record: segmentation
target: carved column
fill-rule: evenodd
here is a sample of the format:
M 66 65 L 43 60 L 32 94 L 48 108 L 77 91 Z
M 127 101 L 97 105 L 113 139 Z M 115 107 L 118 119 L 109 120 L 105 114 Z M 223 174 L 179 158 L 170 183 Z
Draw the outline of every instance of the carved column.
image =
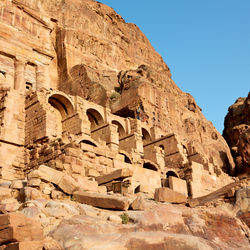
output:
M 25 93 L 25 85 L 24 74 L 26 65 L 26 61 L 22 60 L 23 59 L 16 58 L 15 63 L 15 72 L 14 85 L 14 89 L 16 90 L 20 90 L 20 92 Z
M 50 66 L 46 65 L 37 65 L 36 70 L 36 78 L 37 90 L 41 89 L 39 88 L 44 88 L 49 89 L 50 87 L 49 72 L 48 67 Z

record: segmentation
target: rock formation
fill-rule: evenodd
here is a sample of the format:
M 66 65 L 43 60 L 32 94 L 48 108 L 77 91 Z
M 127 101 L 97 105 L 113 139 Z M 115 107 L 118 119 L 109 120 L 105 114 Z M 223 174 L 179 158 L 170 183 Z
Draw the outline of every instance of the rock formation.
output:
M 247 249 L 248 244 L 249 178 L 239 179 L 230 176 L 234 171 L 234 162 L 227 144 L 210 122 L 206 120 L 192 96 L 181 91 L 172 80 L 169 68 L 136 25 L 127 23 L 110 7 L 91 0 L 2 0 L 0 6 L 0 214 L 0 245 L 0 249 L 94 249 L 98 248 L 117 249 L 166 248 L 185 249 L 240 248 Z M 37 221 L 37 231 L 33 230 Z
M 250 175 L 250 94 L 249 92 L 248 97 L 244 98 L 238 98 L 234 104 L 229 107 L 227 116 L 225 118 L 225 128 L 223 132 L 223 135 L 229 145 L 236 164 L 236 175 Z
M 101 105 L 111 107 L 112 112 L 124 117 L 136 117 L 136 110 L 141 106 L 141 119 L 150 125 L 158 128 L 165 134 L 174 132 L 180 137 L 180 141 L 189 156 L 189 160 L 194 160 L 207 165 L 211 163 L 228 173 L 234 169 L 234 163 L 226 143 L 210 122 L 206 120 L 191 95 L 181 91 L 172 80 L 170 70 L 161 57 L 153 48 L 148 40 L 135 24 L 127 23 L 111 8 L 100 3 L 90 0 L 72 2 L 71 0 L 61 1 L 54 0 L 50 1 L 42 1 L 22 1 L 22 4 L 46 14 L 54 23 L 51 40 L 56 53 L 55 63 L 51 63 L 56 67 L 51 72 L 57 72 L 52 79 L 57 82 L 58 89 L 70 95 L 77 95 Z

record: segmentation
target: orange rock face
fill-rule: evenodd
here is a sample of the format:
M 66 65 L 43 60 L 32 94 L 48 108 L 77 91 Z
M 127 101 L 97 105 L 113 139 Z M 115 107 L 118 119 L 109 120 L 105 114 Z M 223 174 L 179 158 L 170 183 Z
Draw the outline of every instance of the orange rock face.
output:
M 56 57 L 51 67 L 50 74 L 57 83 L 59 89 L 68 94 L 80 96 L 88 100 L 111 108 L 113 113 L 126 117 L 136 117 L 160 129 L 166 133 L 175 133 L 180 136 L 181 142 L 191 161 L 196 161 L 206 165 L 211 163 L 228 173 L 234 169 L 234 163 L 227 145 L 223 138 L 214 127 L 211 122 L 207 121 L 191 95 L 180 90 L 172 80 L 170 70 L 161 57 L 153 48 L 148 40 L 135 24 L 127 23 L 111 8 L 95 1 L 87 0 L 83 2 L 79 0 L 75 1 L 70 0 L 62 1 L 53 0 L 45 1 L 35 0 L 31 1 L 22 1 L 22 4 L 51 18 L 54 26 L 50 39 L 55 49 Z
M 232 154 L 235 160 L 236 166 L 236 175 L 250 175 L 250 167 L 249 169 L 250 163 L 250 94 L 249 92 L 248 97 L 244 98 L 238 98 L 234 104 L 229 107 L 227 115 L 225 119 L 225 128 L 223 132 L 223 135 L 228 143 L 231 149 Z

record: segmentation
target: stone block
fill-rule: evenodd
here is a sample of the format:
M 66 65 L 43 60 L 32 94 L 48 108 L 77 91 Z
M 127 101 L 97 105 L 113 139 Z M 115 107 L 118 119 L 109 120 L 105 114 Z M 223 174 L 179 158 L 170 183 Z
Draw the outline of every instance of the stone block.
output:
M 53 188 L 51 185 L 43 185 L 42 189 L 41 189 L 43 194 L 47 195 L 51 194 L 52 190 L 54 190 L 54 186 Z M 45 183 L 43 184 L 47 184 L 49 183 Z
M 1 200 L 0 208 L 0 212 L 4 213 L 9 212 L 14 212 L 18 210 L 20 206 L 20 205 L 16 199 L 10 198 L 11 199 Z
M 186 180 L 183 180 L 179 178 L 173 176 L 169 176 L 169 185 L 170 189 L 171 189 L 186 196 L 186 197 L 188 196 L 187 185 Z
M 32 187 L 39 187 L 41 183 L 41 179 L 39 178 L 30 178 L 27 183 L 27 186 Z
M 160 188 L 161 186 L 161 181 L 160 172 L 147 169 L 137 166 L 133 166 L 133 175 L 130 181 L 131 181 L 131 187 L 129 192 L 133 191 L 134 192 L 137 187 L 138 189 L 138 185 L 140 185 L 139 190 L 140 191 L 145 193 L 154 194 L 156 188 Z
M 97 170 L 93 169 L 87 169 L 86 171 L 86 175 L 90 177 L 96 177 L 100 176 L 99 172 Z
M 95 147 L 92 146 L 84 143 L 81 143 L 80 146 L 83 151 L 85 151 L 94 152 L 95 148 Z
M 64 192 L 68 194 L 72 194 L 74 190 L 75 191 L 77 189 L 78 185 L 76 181 L 71 177 L 67 175 L 66 175 L 64 176 L 63 176 L 59 183 L 58 184 L 58 185 Z
M 8 188 L 0 187 L 0 200 L 8 198 L 12 197 L 11 196 L 11 192 L 12 190 Z
M 164 187 L 162 188 L 157 188 L 155 191 L 154 197 L 155 201 L 162 202 L 179 203 L 186 203 L 187 199 L 186 196 L 180 193 L 174 191 L 168 188 Z
M 98 192 L 98 183 L 95 181 L 91 180 L 90 181 L 88 177 L 74 176 L 74 178 L 77 184 L 77 189 L 80 190 L 94 192 Z
M 0 244 L 4 244 L 6 242 L 14 242 L 19 241 L 17 242 L 28 241 L 39 241 L 43 240 L 43 232 L 41 226 L 39 222 L 32 219 L 28 218 L 21 214 L 3 214 L 5 215 L 0 215 Z
M 98 186 L 98 193 L 107 193 L 107 187 L 105 186 Z
M 76 164 L 72 164 L 70 165 L 71 167 L 72 173 L 78 174 L 82 174 L 80 175 L 85 176 L 85 168 L 83 166 Z
M 11 181 L 0 180 L 0 188 L 9 188 L 11 185 Z
M 117 169 L 126 168 L 132 167 L 131 166 L 131 164 L 127 163 L 124 162 L 116 159 L 114 159 L 113 162 L 113 167 Z
M 124 197 L 119 197 L 97 193 L 88 193 L 81 191 L 77 191 L 73 193 L 73 198 L 74 196 L 75 200 L 81 203 L 87 204 L 92 206 L 97 207 L 108 209 L 112 209 L 125 211 L 128 210 L 129 206 L 129 199 Z
M 146 205 L 144 198 L 141 196 L 139 196 L 132 202 L 131 207 L 133 210 L 145 210 L 147 206 Z
M 99 185 L 105 183 L 109 182 L 113 180 L 126 178 L 127 177 L 131 177 L 133 175 L 133 171 L 131 169 L 127 168 L 121 168 L 123 169 L 118 169 L 108 174 L 96 177 L 96 179 Z
M 115 157 L 116 160 L 123 162 L 125 162 L 125 156 L 121 154 L 117 154 Z
M 38 169 L 31 171 L 28 175 L 28 179 L 35 178 L 40 178 L 39 170 Z
M 72 156 L 78 158 L 80 157 L 82 150 L 77 148 L 72 148 L 69 147 L 65 148 L 65 154 L 68 156 Z
M 27 183 L 26 181 L 22 180 L 13 180 L 11 186 L 12 189 L 21 189 L 25 187 Z
M 60 171 L 58 171 L 49 167 L 42 165 L 40 165 L 38 171 L 39 169 L 39 176 L 41 179 L 55 184 L 56 184 L 57 186 L 63 177 L 64 175 L 65 174 Z
M 24 197 L 25 201 L 31 200 L 42 199 L 43 197 L 40 191 L 34 188 L 29 187 L 25 187 L 24 190 Z
M 64 193 L 60 191 L 56 190 L 53 190 L 51 193 L 52 200 L 53 199 L 63 200 L 69 198 L 71 197 L 69 196 L 68 196 Z

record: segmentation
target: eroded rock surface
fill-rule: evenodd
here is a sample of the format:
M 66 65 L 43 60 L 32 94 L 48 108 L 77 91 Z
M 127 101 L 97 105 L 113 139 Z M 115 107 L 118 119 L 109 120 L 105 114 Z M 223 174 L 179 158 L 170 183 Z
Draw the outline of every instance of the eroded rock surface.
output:
M 68 220 L 64 220 L 55 230 L 50 233 L 50 236 L 59 242 L 64 249 L 96 249 L 100 248 L 105 249 L 165 249 L 166 248 L 175 249 L 249 249 L 249 244 L 244 231 L 240 228 L 242 224 L 239 219 L 234 218 L 223 210 L 217 209 L 208 209 L 194 210 L 190 208 L 180 207 L 168 204 L 158 204 L 149 210 L 141 212 L 138 211 L 128 212 L 130 219 L 134 221 L 124 225 L 105 221 L 100 217 L 95 219 L 85 215 L 75 216 Z
M 51 76 L 57 83 L 59 89 L 68 94 L 77 95 L 103 106 L 111 106 L 113 112 L 124 117 L 136 117 L 139 108 L 139 118 L 152 126 L 158 127 L 165 133 L 175 133 L 179 135 L 184 148 L 190 159 L 207 165 L 211 163 L 230 173 L 234 168 L 234 163 L 227 145 L 212 123 L 206 120 L 191 94 L 182 92 L 172 80 L 170 70 L 161 57 L 153 48 L 145 36 L 135 24 L 126 23 L 122 17 L 111 8 L 103 4 L 91 0 L 77 1 L 68 0 L 64 1 L 53 0 L 49 1 L 31 0 L 33 1 L 21 1 L 23 5 L 50 17 L 54 24 L 51 41 L 55 49 L 56 56 L 50 70 Z
M 225 129 L 224 127 L 223 135 L 228 143 L 231 149 L 232 154 L 235 160 L 236 166 L 236 175 L 250 175 L 250 94 L 249 92 L 248 97 L 244 98 L 238 98 L 234 104 L 229 107 L 227 116 L 225 118 Z

